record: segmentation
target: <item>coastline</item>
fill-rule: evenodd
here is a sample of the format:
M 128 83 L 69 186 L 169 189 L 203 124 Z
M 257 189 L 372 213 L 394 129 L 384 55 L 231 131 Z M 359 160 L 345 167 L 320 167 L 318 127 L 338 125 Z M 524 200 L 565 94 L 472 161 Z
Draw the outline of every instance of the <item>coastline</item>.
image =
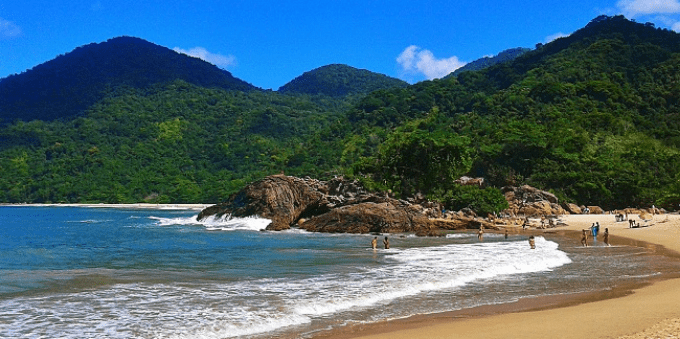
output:
M 106 204 L 102 203 L 94 204 L 70 203 L 50 203 L 46 204 L 0 204 L 0 207 L 6 206 L 9 207 L 73 207 L 96 208 L 111 208 L 134 209 L 157 209 L 166 210 L 170 209 L 181 210 L 201 210 L 215 204 L 161 204 L 143 203 L 121 204 Z
M 646 286 L 623 286 L 607 293 L 524 299 L 512 304 L 479 307 L 474 309 L 440 314 L 425 315 L 374 324 L 359 325 L 320 334 L 314 338 L 390 339 L 423 338 L 431 339 L 440 338 L 514 338 L 533 339 L 557 337 L 564 338 L 613 338 L 624 339 L 661 338 L 680 338 L 680 309 L 676 303 L 680 298 L 680 278 L 659 279 Z M 592 223 L 599 222 L 601 226 L 600 241 L 604 228 L 609 228 L 612 243 L 622 242 L 631 243 L 638 241 L 644 246 L 662 246 L 673 256 L 680 256 L 680 215 L 669 214 L 655 215 L 652 220 L 642 223 L 649 226 L 638 228 L 628 228 L 628 222 L 615 222 L 614 215 L 602 214 L 598 215 L 570 215 L 560 217 L 567 224 L 545 232 L 564 231 L 576 232 L 589 228 Z M 629 215 L 631 219 L 641 220 L 638 215 Z
M 653 338 L 680 338 L 680 308 L 676 305 L 680 297 L 680 271 L 669 280 L 667 276 L 653 280 L 650 284 L 621 286 L 607 292 L 522 299 L 514 303 L 499 305 L 484 306 L 459 311 L 415 316 L 409 318 L 362 325 L 355 325 L 315 334 L 312 338 L 369 338 L 373 339 L 418 338 L 552 338 L 607 338 L 630 339 Z M 545 230 L 545 233 L 563 232 L 578 236 L 581 230 L 589 228 L 592 223 L 599 222 L 601 226 L 600 241 L 604 228 L 609 228 L 612 244 L 652 247 L 668 253 L 672 257 L 680 257 L 680 215 L 674 214 L 657 215 L 644 223 L 642 228 L 628 228 L 628 222 L 615 222 L 612 214 L 594 215 L 570 215 L 559 218 L 567 225 Z M 210 204 L 138 204 L 0 204 L 0 206 L 19 207 L 76 207 L 99 208 L 200 210 Z M 540 235 L 543 230 L 532 230 L 525 235 Z M 640 220 L 639 215 L 630 215 L 631 219 Z M 519 234 L 519 226 L 513 232 Z

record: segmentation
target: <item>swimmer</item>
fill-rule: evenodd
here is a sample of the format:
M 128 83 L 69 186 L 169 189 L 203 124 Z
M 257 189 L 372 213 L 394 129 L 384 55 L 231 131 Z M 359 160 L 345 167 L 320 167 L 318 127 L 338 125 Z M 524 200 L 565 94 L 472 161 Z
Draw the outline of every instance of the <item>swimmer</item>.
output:
M 533 235 L 529 237 L 529 244 L 531 249 L 535 249 L 535 240 Z
M 387 236 L 386 236 L 383 241 L 385 248 L 385 249 L 389 249 L 390 247 L 389 241 Z

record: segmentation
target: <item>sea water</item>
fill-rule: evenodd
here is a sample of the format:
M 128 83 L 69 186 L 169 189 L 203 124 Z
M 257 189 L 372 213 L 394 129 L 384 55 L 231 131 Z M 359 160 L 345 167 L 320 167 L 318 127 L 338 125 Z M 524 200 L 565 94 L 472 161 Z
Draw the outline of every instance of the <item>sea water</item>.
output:
M 370 249 L 372 235 L 307 233 L 296 229 L 280 232 L 262 231 L 270 221 L 260 218 L 196 221 L 197 211 L 59 207 L 7 207 L 0 207 L 0 338 L 299 338 L 347 325 L 408 317 L 414 315 L 465 309 L 483 305 L 510 303 L 525 297 L 605 291 L 622 282 L 646 279 L 667 270 L 677 269 L 677 262 L 660 259 L 656 252 L 646 247 L 622 246 L 606 247 L 601 244 L 584 249 L 573 239 L 552 234 L 536 238 L 536 250 L 530 250 L 526 235 L 485 234 L 483 243 L 472 233 L 457 233 L 438 238 L 390 235 L 391 249 Z

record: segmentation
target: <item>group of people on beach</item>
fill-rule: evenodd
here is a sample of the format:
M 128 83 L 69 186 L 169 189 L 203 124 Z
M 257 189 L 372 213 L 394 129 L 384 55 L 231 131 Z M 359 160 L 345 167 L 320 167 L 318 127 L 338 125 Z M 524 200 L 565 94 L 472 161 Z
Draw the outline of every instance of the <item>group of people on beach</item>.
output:
M 590 232 L 589 232 L 585 229 L 582 230 L 582 234 L 581 243 L 583 247 L 588 247 L 588 233 L 591 233 L 594 239 L 596 240 L 599 232 L 600 227 L 599 222 L 597 222 L 592 224 L 590 228 Z M 609 239 L 609 233 L 608 228 L 605 228 L 605 230 L 603 234 L 603 242 L 604 242 L 606 246 L 610 246 Z

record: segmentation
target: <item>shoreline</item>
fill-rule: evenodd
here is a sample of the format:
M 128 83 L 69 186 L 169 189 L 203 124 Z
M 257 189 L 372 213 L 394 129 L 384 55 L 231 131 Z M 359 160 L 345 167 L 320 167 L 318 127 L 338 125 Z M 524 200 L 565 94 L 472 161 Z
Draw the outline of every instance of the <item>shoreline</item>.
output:
M 167 210 L 171 209 L 178 210 L 201 210 L 215 204 L 163 204 L 141 203 L 119 204 L 114 204 L 96 203 L 92 204 L 84 203 L 57 203 L 35 204 L 27 204 L 0 204 L 0 207 L 72 207 L 95 208 L 110 208 L 133 209 L 152 209 Z
M 311 334 L 311 338 L 372 339 L 427 338 L 524 338 L 532 339 L 556 337 L 565 338 L 603 338 L 638 339 L 654 337 L 667 338 L 680 338 L 680 308 L 676 305 L 680 297 L 680 271 L 651 279 L 648 283 L 625 284 L 608 291 L 526 298 L 507 304 L 482 306 L 457 311 L 420 315 L 375 323 L 350 325 L 335 329 Z M 609 228 L 611 244 L 647 247 L 671 257 L 680 258 L 680 214 L 665 214 L 653 216 L 642 228 L 628 228 L 628 222 L 615 222 L 613 214 L 569 215 L 560 217 L 565 225 L 545 230 L 535 229 L 521 232 L 521 227 L 509 227 L 513 233 L 522 233 L 528 236 L 555 233 L 561 233 L 576 237 L 581 230 L 589 228 L 592 223 L 599 222 L 601 227 L 599 241 L 605 228 Z M 158 204 L 137 203 L 133 204 L 0 204 L 0 207 L 65 207 L 184 210 L 200 210 L 213 204 Z M 640 220 L 639 215 L 630 215 L 631 219 Z
M 676 305 L 680 297 L 680 271 L 670 276 L 654 278 L 648 284 L 627 284 L 606 292 L 521 299 L 514 303 L 484 306 L 451 312 L 412 316 L 408 318 L 369 324 L 352 325 L 313 335 L 315 339 L 332 338 L 349 339 L 452 338 L 515 338 L 532 339 L 556 337 L 565 338 L 604 338 L 637 339 L 653 337 L 680 338 L 680 308 Z M 574 234 L 588 228 L 593 222 L 599 222 L 601 227 L 599 241 L 605 228 L 609 228 L 611 243 L 650 247 L 664 252 L 671 257 L 680 257 L 680 215 L 670 214 L 656 215 L 642 228 L 628 228 L 628 222 L 614 222 L 614 215 L 601 214 L 597 215 L 570 215 L 561 217 L 566 224 L 552 229 L 527 232 L 527 235 L 556 232 L 569 232 Z M 636 215 L 629 215 L 631 219 L 641 219 Z

